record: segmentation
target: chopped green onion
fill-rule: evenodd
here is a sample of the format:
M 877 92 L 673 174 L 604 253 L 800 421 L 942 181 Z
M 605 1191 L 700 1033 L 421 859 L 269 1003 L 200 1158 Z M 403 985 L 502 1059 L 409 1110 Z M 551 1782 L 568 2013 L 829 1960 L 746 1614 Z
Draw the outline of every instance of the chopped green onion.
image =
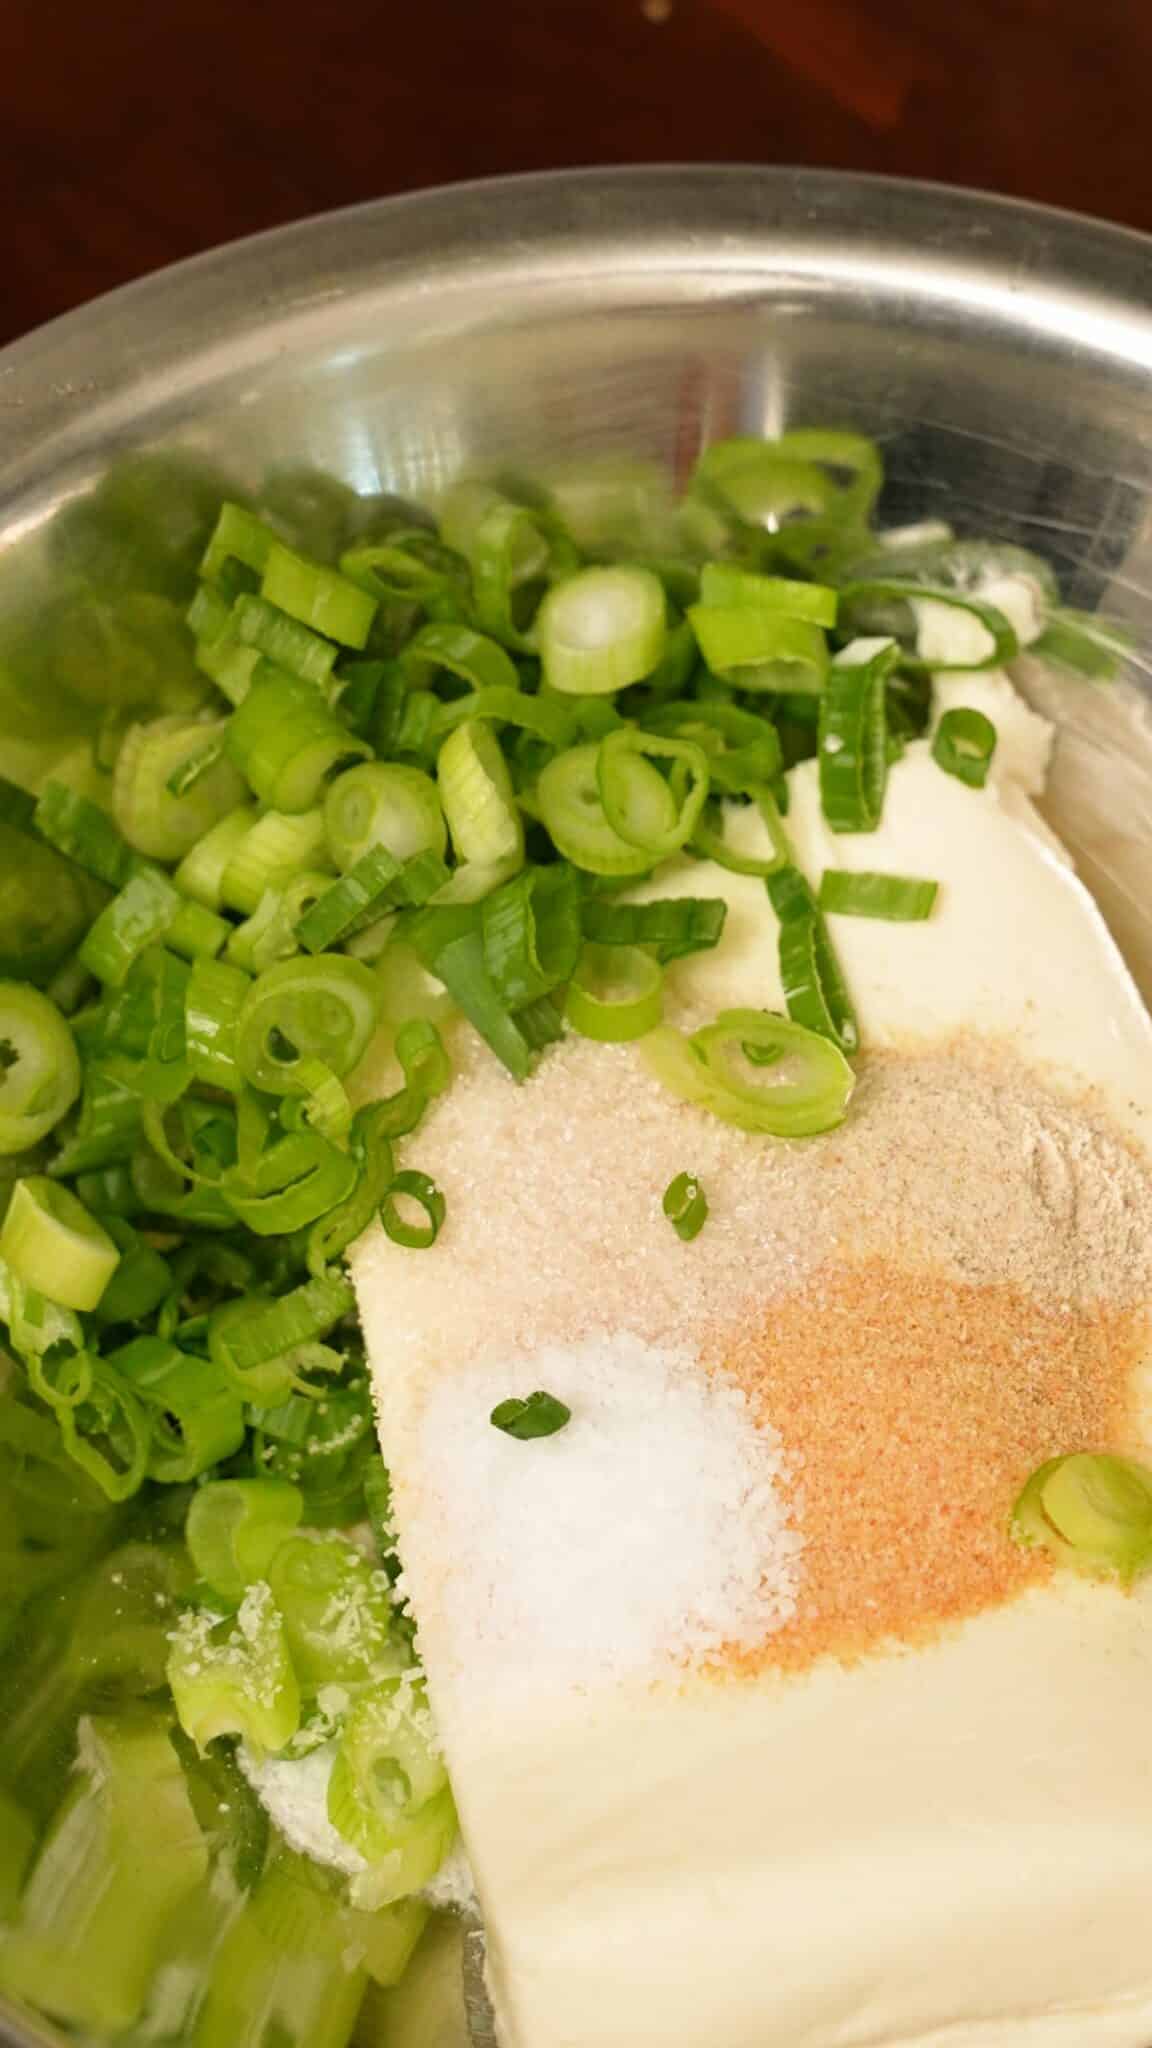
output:
M 421 627 L 407 643 L 399 658 L 410 688 L 418 689 L 431 687 L 444 671 L 465 682 L 474 693 L 490 689 L 502 689 L 518 693 L 519 677 L 515 666 L 505 649 L 494 640 L 462 624 L 434 623 Z
M 524 624 L 540 581 L 560 567 L 558 557 L 572 558 L 573 552 L 539 514 L 504 497 L 483 485 L 466 481 L 455 486 L 441 509 L 441 533 L 446 543 L 466 558 L 471 569 L 476 615 L 481 628 L 513 648 L 533 651 Z
M 1024 1546 L 1045 1548 L 1061 1563 L 1091 1574 L 1117 1573 L 1123 1581 L 1130 1581 L 1152 1564 L 1152 1470 L 1134 1460 L 1104 1453 L 1080 1453 L 1049 1460 L 1032 1475 L 1014 1506 L 1011 1527 L 1013 1538 Z
M 791 858 L 791 847 L 783 827 L 778 802 L 768 790 L 756 791 L 755 804 L 767 830 L 773 852 L 766 858 L 739 853 L 731 844 L 724 829 L 726 818 L 719 806 L 707 807 L 693 835 L 690 850 L 729 871 L 766 879 L 788 864 Z
M 984 788 L 997 743 L 997 733 L 994 724 L 982 712 L 970 707 L 955 707 L 945 712 L 936 729 L 932 742 L 932 757 L 943 770 L 973 788 Z
M 542 868 L 530 867 L 485 897 L 480 907 L 485 963 L 493 985 L 508 1008 L 514 1011 L 551 992 L 571 977 L 581 946 L 579 886 L 574 870 L 564 863 Z
M 228 959 L 249 973 L 257 974 L 300 951 L 299 925 L 311 908 L 334 885 L 331 874 L 306 868 L 281 884 L 265 889 L 252 915 L 230 933 L 227 946 Z
M 121 1257 L 114 1240 L 69 1190 L 45 1176 L 33 1175 L 16 1182 L 0 1233 L 0 1254 L 24 1286 L 37 1289 L 65 1307 L 81 1311 L 96 1309 Z
M 299 556 L 278 541 L 267 551 L 260 594 L 269 602 L 316 632 L 347 647 L 363 649 L 378 607 L 375 598 L 337 572 Z
M 738 604 L 723 607 L 700 604 L 689 607 L 688 616 L 703 656 L 713 674 L 725 677 L 742 689 L 758 692 L 817 693 L 824 689 L 828 668 L 828 649 L 823 629 L 807 620 L 764 608 Z
M 258 813 L 254 807 L 242 804 L 232 811 L 206 834 L 204 838 L 187 853 L 175 873 L 174 880 L 178 890 L 216 913 L 222 908 L 224 878 L 232 859 L 256 822 Z
M 118 2036 L 140 2019 L 175 1916 L 209 1876 L 209 1854 L 162 1713 L 83 1719 L 79 1723 L 79 1775 L 55 1817 L 0 1950 L 0 1988 L 87 2035 Z
M 415 914 L 405 932 L 410 945 L 427 970 L 441 982 L 455 1003 L 517 1081 L 526 1079 L 534 1062 L 535 1047 L 524 1026 L 526 1012 L 514 1017 L 495 988 L 486 968 L 479 908 L 475 906 L 431 906 Z
M 571 695 L 609 695 L 651 674 L 663 657 L 666 634 L 666 604 L 661 581 L 647 569 L 589 568 L 554 586 L 540 607 L 536 629 L 545 678 L 550 688 Z
M 634 947 L 586 945 L 571 978 L 565 1003 L 565 1017 L 582 1036 L 602 1042 L 627 1042 L 642 1037 L 660 1023 L 663 1004 L 663 970 L 653 956 Z
M 334 664 L 339 650 L 333 641 L 320 637 L 262 597 L 243 593 L 236 601 L 232 616 L 233 629 L 241 643 L 256 649 L 275 665 L 324 690 L 330 683 Z
M 239 1164 L 224 1173 L 219 1184 L 229 1210 L 251 1230 L 263 1237 L 286 1234 L 309 1226 L 347 1200 L 357 1179 L 356 1163 L 347 1153 L 315 1132 L 296 1132 L 281 1138 L 246 1169 Z
M 168 862 L 179 860 L 245 797 L 243 782 L 235 768 L 218 756 L 225 729 L 224 721 L 211 726 L 175 717 L 129 726 L 117 756 L 113 787 L 113 812 L 127 843 L 151 859 Z
M 327 851 L 323 812 L 317 809 L 288 816 L 272 809 L 259 816 L 234 847 L 224 869 L 220 887 L 224 904 L 249 915 L 255 912 L 266 889 L 285 886 L 305 869 L 316 871 L 326 861 Z
M 571 1409 L 547 1391 L 537 1390 L 525 1398 L 513 1397 L 498 1404 L 491 1412 L 490 1423 L 505 1434 L 517 1440 L 529 1441 L 552 1436 L 564 1428 L 571 1419 Z
M 947 673 L 948 669 L 977 670 L 1011 661 L 1019 653 L 1019 641 L 1012 623 L 999 608 L 968 593 L 891 575 L 851 582 L 841 587 L 842 622 L 847 630 L 896 634 L 904 646 L 903 666 Z M 935 653 L 927 623 L 936 607 L 966 614 L 975 630 L 972 645 L 964 650 L 962 658 L 943 660 Z
M 562 747 L 569 745 L 575 736 L 573 708 L 568 704 L 554 698 L 528 694 L 517 686 L 484 688 L 444 704 L 436 713 L 434 734 L 445 734 L 464 721 L 474 718 L 493 724 L 506 724 L 527 732 L 553 746 Z
M 394 1135 L 395 1104 L 388 1100 L 367 1105 L 355 1113 L 349 1134 L 349 1151 L 356 1169 L 356 1178 L 343 1199 L 319 1215 L 310 1228 L 307 1253 L 308 1268 L 314 1277 L 323 1277 L 327 1267 L 366 1229 L 377 1214 L 395 1171 L 391 1140 Z M 425 1098 L 422 1093 L 411 1102 L 413 1126 L 419 1119 Z
M 256 1086 L 275 1096 L 303 1092 L 298 1069 L 305 1056 L 320 1060 L 340 1078 L 350 1072 L 364 1055 L 380 1017 L 380 992 L 376 977 L 363 964 L 343 956 L 329 954 L 280 962 L 259 976 L 247 994 L 236 1026 L 236 1059 L 242 1074 Z
M 790 1019 L 759 1010 L 723 1011 L 712 1024 L 687 1037 L 664 1025 L 646 1037 L 640 1050 L 651 1072 L 675 1094 L 745 1131 L 797 1139 L 831 1129 L 842 1122 L 855 1084 L 853 1071 L 836 1044 Z M 758 1071 L 768 1068 L 768 1084 L 748 1079 L 735 1062 L 740 1054 Z
M 536 793 L 540 816 L 559 852 L 576 867 L 604 876 L 623 877 L 645 873 L 657 858 L 615 830 L 606 816 L 599 782 L 600 745 L 587 743 L 558 754 L 541 772 Z M 679 814 L 673 791 L 658 770 L 640 756 L 629 770 L 629 814 L 634 831 L 642 833 L 652 843 L 676 832 Z
M 231 928 L 228 921 L 195 901 L 181 901 L 164 936 L 166 947 L 192 961 L 211 958 L 220 952 L 229 938 Z
M 428 849 L 401 864 L 382 844 L 369 850 L 304 913 L 296 929 L 300 942 L 310 953 L 324 950 L 356 934 L 378 920 L 387 910 L 399 907 L 418 907 L 439 893 L 449 880 L 449 870 L 439 854 Z
M 75 964 L 67 964 L 104 899 L 101 887 L 42 840 L 0 821 L 0 874 L 4 878 L 0 896 L 0 975 L 43 984 L 59 973 L 75 975 Z M 54 1000 L 61 990 L 51 982 Z
M 880 822 L 888 771 L 886 739 L 886 680 L 898 653 L 892 639 L 855 640 L 838 655 L 828 671 L 827 687 L 821 700 L 819 728 L 819 769 L 822 811 L 833 831 L 843 833 L 874 831 Z
M 447 848 L 447 831 L 436 786 L 431 777 L 417 768 L 392 762 L 372 762 L 349 770 L 330 785 L 325 802 L 325 824 L 331 856 L 342 873 L 352 869 L 363 857 L 381 846 L 400 864 L 427 850 L 443 856 Z
M 237 968 L 212 960 L 201 959 L 195 963 L 187 985 L 185 1018 L 187 1056 L 193 1075 L 201 1082 L 238 1093 L 244 1079 L 236 1061 L 236 1035 L 240 1014 L 252 985 L 251 977 Z
M 372 752 L 367 742 L 353 735 L 332 712 L 317 686 L 269 665 L 255 674 L 248 694 L 230 719 L 225 739 L 228 756 L 263 803 L 278 811 L 293 814 L 309 811 L 320 799 L 327 781 L 341 767 Z
M 831 587 L 801 580 L 760 575 L 726 562 L 706 563 L 700 575 L 700 602 L 706 608 L 733 609 L 745 607 L 809 622 L 827 630 L 836 625 L 840 594 Z
M 784 865 L 766 879 L 766 887 L 780 923 L 778 946 L 781 977 L 789 1017 L 809 1030 L 831 1040 L 844 1054 L 854 1053 L 859 1047 L 859 1029 L 851 999 L 822 915 L 806 879 L 792 865 Z
M 148 1465 L 149 1476 L 164 1485 L 186 1484 L 240 1450 L 247 1430 L 239 1393 L 201 1357 L 188 1355 L 161 1336 L 141 1336 L 114 1352 L 109 1363 L 143 1403 L 151 1421 L 151 1441 Z
M 299 1489 L 278 1479 L 212 1481 L 198 1490 L 190 1504 L 184 1536 L 200 1578 L 216 1592 L 230 1598 L 241 1596 L 248 1585 L 263 1578 L 273 1554 L 300 1523 L 304 1502 Z
M 699 820 L 710 789 L 709 760 L 703 749 L 693 742 L 623 727 L 606 735 L 600 744 L 597 760 L 597 784 L 607 824 L 623 839 L 635 845 L 654 861 L 670 856 L 688 842 Z M 654 822 L 650 756 L 673 761 L 675 776 L 685 783 L 672 825 L 662 828 Z
M 87 873 L 116 890 L 127 880 L 133 865 L 133 855 L 110 816 L 95 803 L 59 781 L 49 781 L 42 791 L 36 805 L 34 820 L 37 833 Z
M 662 1201 L 663 1212 L 683 1242 L 690 1242 L 698 1236 L 708 1216 L 709 1207 L 706 1195 L 698 1179 L 690 1173 L 684 1172 L 674 1178 L 665 1191 Z
M 444 1763 L 420 1682 L 387 1680 L 355 1700 L 344 1722 L 328 1791 L 328 1817 L 335 1829 L 372 1864 L 378 1902 L 384 1903 L 429 1881 L 449 1850 L 455 1830 L 455 1813 Z
M 923 921 L 931 916 L 940 886 L 934 881 L 873 872 L 826 869 L 822 877 L 819 894 L 819 908 L 825 912 L 898 921 Z
M 303 1687 L 309 1692 L 328 1684 L 352 1684 L 392 1679 L 408 1660 L 401 1645 L 394 1640 L 391 1590 L 387 1575 L 372 1566 L 340 1535 L 320 1537 L 304 1532 L 287 1535 L 268 1560 L 265 1574 L 285 1623 L 292 1661 Z
M 219 586 L 233 565 L 240 564 L 255 577 L 263 575 L 271 549 L 279 543 L 275 531 L 239 505 L 227 501 L 222 507 L 214 530 L 200 565 L 200 575 L 209 586 Z
M 182 907 L 178 892 L 161 870 L 141 866 L 95 920 L 81 946 L 79 957 L 85 967 L 100 980 L 113 987 L 121 985 L 140 954 L 167 934 Z
M 407 1169 L 396 1174 L 387 1188 L 380 1206 L 380 1219 L 386 1234 L 392 1242 L 405 1248 L 424 1249 L 435 1243 L 445 1218 L 446 1206 L 443 1194 L 428 1176 L 416 1170 Z M 415 1203 L 423 1213 L 425 1221 L 417 1224 L 397 1205 L 402 1201 Z
M 686 897 L 660 900 L 644 904 L 619 904 L 591 898 L 581 908 L 582 929 L 586 938 L 599 946 L 630 946 L 650 949 L 661 964 L 716 946 L 722 936 L 727 915 L 727 904 L 723 899 Z
M 0 1157 L 20 1153 L 37 1144 L 63 1117 L 81 1092 L 81 1068 L 73 1035 L 56 1006 L 39 991 L 18 982 L 0 981 Z
M 86 1204 L 94 1214 L 103 1214 L 104 1226 L 120 1251 L 120 1261 L 100 1298 L 97 1312 L 102 1325 L 141 1323 L 152 1315 L 170 1293 L 173 1283 L 173 1272 L 169 1262 L 117 1214 L 103 1212 L 98 1204 Z
M 463 863 L 517 862 L 523 858 L 524 834 L 508 767 L 491 726 L 474 719 L 458 726 L 442 743 L 437 764 L 440 799 L 457 856 Z
M 176 1713 L 186 1734 L 200 1751 L 221 1735 L 239 1736 L 257 1756 L 282 1749 L 297 1731 L 300 1718 L 300 1691 L 290 1655 L 285 1624 L 265 1583 L 248 1588 L 234 1618 L 220 1620 L 204 1609 L 183 1615 L 173 1635 L 167 1673 Z

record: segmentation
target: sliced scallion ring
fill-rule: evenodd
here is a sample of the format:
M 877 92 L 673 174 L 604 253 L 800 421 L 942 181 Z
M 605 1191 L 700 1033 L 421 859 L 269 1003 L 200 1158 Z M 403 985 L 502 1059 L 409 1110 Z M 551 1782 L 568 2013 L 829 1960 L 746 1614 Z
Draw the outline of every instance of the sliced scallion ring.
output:
M 523 825 L 515 799 L 509 769 L 492 728 L 482 720 L 472 718 L 451 732 L 441 747 L 437 767 L 440 796 L 452 841 L 461 862 L 487 864 L 522 860 L 524 843 Z
M 36 1289 L 66 1308 L 84 1312 L 96 1308 L 121 1257 L 114 1240 L 69 1190 L 46 1176 L 33 1175 L 16 1181 L 0 1234 L 0 1254 L 25 1287 Z
M 550 688 L 565 694 L 586 695 L 612 694 L 652 673 L 662 658 L 666 635 L 666 603 L 662 584 L 652 572 L 641 568 L 589 568 L 555 586 L 542 603 L 537 621 L 537 634 L 545 678 Z
M 386 1234 L 392 1242 L 405 1248 L 424 1249 L 435 1244 L 447 1212 L 444 1196 L 428 1175 L 409 1169 L 396 1174 L 387 1188 L 380 1206 L 380 1219 Z M 399 1204 L 403 1202 L 416 1204 L 423 1213 L 425 1221 L 418 1223 Z
M 319 1060 L 341 1079 L 355 1067 L 366 1050 L 380 1017 L 381 997 L 377 978 L 366 965 L 339 954 L 280 962 L 258 977 L 248 992 L 236 1023 L 235 1055 L 241 1074 L 255 1086 L 274 1096 L 308 1092 L 301 1064 L 309 1058 Z
M 646 873 L 655 857 L 613 829 L 606 816 L 599 786 L 600 745 L 590 742 L 558 754 L 540 773 L 536 794 L 541 819 L 561 854 L 578 867 L 595 874 L 621 877 Z M 634 828 L 650 842 L 675 831 L 678 813 L 673 791 L 658 770 L 639 756 L 631 770 L 630 811 Z
M 723 677 L 744 690 L 758 692 L 817 693 L 824 689 L 829 657 L 824 629 L 805 618 L 747 604 L 714 606 L 701 603 L 689 608 L 688 616 L 703 656 L 712 674 Z
M 1152 1470 L 1135 1460 L 1106 1453 L 1079 1453 L 1049 1460 L 1032 1475 L 1013 1507 L 1011 1535 L 1021 1545 L 1046 1549 L 1059 1562 L 1080 1571 L 1100 1575 L 1114 1573 L 1127 1582 L 1152 1565 Z
M 663 972 L 657 960 L 637 947 L 586 945 L 569 983 L 565 1007 L 566 1018 L 582 1036 L 606 1043 L 631 1041 L 643 1037 L 659 1023 L 663 1004 Z
M 211 725 L 174 716 L 128 727 L 117 756 L 113 787 L 113 812 L 127 843 L 147 857 L 168 862 L 179 860 L 244 799 L 246 792 L 241 774 L 217 752 L 226 730 L 223 720 Z M 192 782 L 184 782 L 182 776 L 198 763 L 207 748 L 217 750 Z M 173 793 L 174 780 L 181 793 Z
M 985 785 L 997 743 L 996 727 L 986 715 L 973 707 L 958 706 L 945 712 L 936 729 L 932 742 L 932 757 L 944 771 L 973 788 L 979 789 Z
M 722 1012 L 713 1023 L 687 1037 L 667 1026 L 657 1027 L 641 1044 L 641 1053 L 651 1072 L 675 1094 L 745 1131 L 785 1138 L 807 1137 L 834 1128 L 843 1120 L 855 1083 L 853 1071 L 835 1043 L 795 1022 L 768 1012 L 740 1009 Z
M 709 760 L 703 749 L 692 741 L 649 733 L 630 727 L 622 727 L 604 736 L 597 756 L 597 782 L 606 821 L 620 837 L 635 845 L 654 862 L 678 851 L 691 837 L 706 802 L 710 784 Z M 672 824 L 668 828 L 652 827 L 652 758 L 669 760 L 688 783 L 680 796 Z
M 37 1144 L 61 1120 L 81 1092 L 81 1069 L 75 1041 L 63 1016 L 49 998 L 27 984 L 5 981 L 0 982 L 0 1155 L 17 1154 Z

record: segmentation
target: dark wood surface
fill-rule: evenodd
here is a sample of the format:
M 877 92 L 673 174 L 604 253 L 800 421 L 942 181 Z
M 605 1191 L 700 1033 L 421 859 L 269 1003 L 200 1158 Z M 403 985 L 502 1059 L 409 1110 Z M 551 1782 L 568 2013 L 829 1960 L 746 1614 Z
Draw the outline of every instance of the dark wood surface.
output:
M 434 183 L 509 171 L 577 164 L 715 160 L 818 164 L 925 176 L 1039 198 L 1152 230 L 1152 170 L 1147 109 L 1152 63 L 1152 0 L 321 0 L 0 0 L 1 342 L 115 284 L 224 240 L 344 203 Z

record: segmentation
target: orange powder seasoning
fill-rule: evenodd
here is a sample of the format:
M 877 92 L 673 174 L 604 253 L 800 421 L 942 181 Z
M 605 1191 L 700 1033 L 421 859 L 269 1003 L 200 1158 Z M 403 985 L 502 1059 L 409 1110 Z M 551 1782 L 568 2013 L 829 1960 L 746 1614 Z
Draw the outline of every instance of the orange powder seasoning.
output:
M 1042 1557 L 1014 1546 L 1007 1529 L 1013 1501 L 1030 1472 L 1046 1458 L 1077 1449 L 1133 1449 L 1130 1376 L 1148 1341 L 1145 1320 L 1128 1311 L 1068 1309 L 1005 1286 L 969 1286 L 877 1259 L 818 1272 L 798 1291 L 745 1316 L 736 1335 L 706 1347 L 745 1390 L 758 1416 L 776 1427 L 793 1456 L 795 1520 L 806 1541 L 800 1605 L 794 1619 L 759 1649 L 726 1657 L 727 1668 L 800 1667 L 827 1653 L 850 1660 L 889 1639 L 911 1640 L 1005 1600 L 1048 1571 Z

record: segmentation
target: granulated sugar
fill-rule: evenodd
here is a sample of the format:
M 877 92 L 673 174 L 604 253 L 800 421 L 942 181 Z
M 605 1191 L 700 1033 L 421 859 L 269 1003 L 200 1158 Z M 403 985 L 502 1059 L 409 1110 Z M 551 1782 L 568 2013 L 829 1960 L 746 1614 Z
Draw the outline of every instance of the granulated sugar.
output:
M 593 1329 L 571 1347 L 544 1346 L 528 1361 L 502 1356 L 432 1380 L 420 1405 L 407 1460 L 420 1474 L 416 1510 L 426 1528 L 459 1531 L 459 1541 L 445 1548 L 435 1581 L 425 1565 L 417 1590 L 417 1613 L 433 1602 L 448 1639 L 462 1646 L 472 1696 L 538 1684 L 547 1691 L 620 1679 L 648 1679 L 682 1659 L 705 1661 L 730 1643 L 754 1646 L 795 1613 L 801 1539 L 786 1523 L 781 1445 L 770 1423 L 757 1427 L 745 1395 L 721 1375 L 703 1375 L 692 1355 L 654 1347 L 629 1334 Z M 522 1443 L 491 1427 L 488 1416 L 497 1401 L 540 1385 L 572 1406 L 572 1422 L 553 1437 Z

